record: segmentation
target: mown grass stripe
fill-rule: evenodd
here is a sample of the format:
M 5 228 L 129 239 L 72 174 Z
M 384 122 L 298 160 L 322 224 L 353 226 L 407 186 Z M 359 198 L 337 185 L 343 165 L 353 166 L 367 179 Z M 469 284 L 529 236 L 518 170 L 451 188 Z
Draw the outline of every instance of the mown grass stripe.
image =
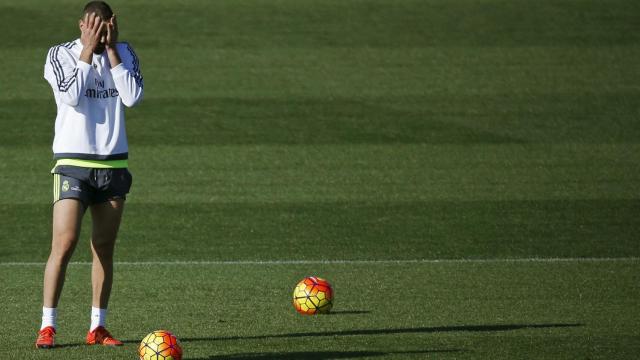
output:
M 416 264 L 459 263 L 550 263 L 573 262 L 635 262 L 640 261 L 640 257 L 593 258 L 506 258 L 502 259 L 498 258 L 490 259 L 417 259 L 395 260 L 283 260 L 254 260 L 222 261 L 159 261 L 137 262 L 115 262 L 115 266 L 154 266 L 158 265 L 177 266 L 212 265 L 297 265 L 330 264 Z M 0 266 L 44 266 L 45 262 L 1 262 Z M 71 262 L 70 265 L 84 266 L 91 265 L 91 262 Z

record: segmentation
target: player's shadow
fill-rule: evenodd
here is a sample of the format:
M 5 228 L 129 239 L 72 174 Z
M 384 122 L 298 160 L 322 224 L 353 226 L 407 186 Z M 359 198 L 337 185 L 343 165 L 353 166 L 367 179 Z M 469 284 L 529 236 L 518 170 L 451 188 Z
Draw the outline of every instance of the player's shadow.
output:
M 191 337 L 181 338 L 181 342 L 204 341 L 254 340 L 281 338 L 320 337 L 329 336 L 343 336 L 376 335 L 405 334 L 410 333 L 434 333 L 457 332 L 500 332 L 530 329 L 568 328 L 585 326 L 580 323 L 543 323 L 541 324 L 505 324 L 483 325 L 463 325 L 451 326 L 429 327 L 403 328 L 377 329 L 364 329 L 335 331 L 315 332 L 303 332 L 265 335 L 243 336 L 200 337 Z
M 333 336 L 385 335 L 397 334 L 420 333 L 474 332 L 500 332 L 533 329 L 566 328 L 581 327 L 585 324 L 577 323 L 542 323 L 540 324 L 503 324 L 481 325 L 463 325 L 431 327 L 400 328 L 380 329 L 363 329 L 319 332 L 304 332 L 264 335 L 245 336 L 195 337 L 180 337 L 181 342 L 215 341 L 258 340 L 282 338 L 318 337 Z M 55 346 L 58 348 L 82 346 L 84 344 L 78 343 L 64 344 Z M 141 340 L 124 340 L 123 343 L 133 344 L 137 343 Z M 245 354 L 242 356 L 248 356 L 251 354 Z
M 305 352 L 285 352 L 263 353 L 240 353 L 234 354 L 216 355 L 208 357 L 194 358 L 190 360 L 220 360 L 224 359 L 239 360 L 265 360 L 269 359 L 290 360 L 297 360 L 301 359 L 318 360 L 341 359 L 365 357 L 371 357 L 391 355 L 411 354 L 448 353 L 456 353 L 464 351 L 456 349 L 450 350 L 443 350 L 404 351 L 392 352 L 364 351 L 327 351 Z
M 280 334 L 274 335 L 242 336 L 191 338 L 183 338 L 182 342 L 199 341 L 247 340 L 260 339 L 331 336 L 380 335 L 394 334 L 413 333 L 471 332 L 499 332 L 532 329 L 565 328 L 580 327 L 585 325 L 580 323 L 544 323 L 542 324 L 506 324 L 484 325 L 468 325 L 433 327 L 402 328 L 388 329 L 369 329 L 338 331 L 295 333 Z M 467 351 L 463 349 L 428 349 L 430 350 L 414 351 L 383 352 L 373 351 L 328 351 L 304 352 L 245 353 L 228 354 L 192 359 L 195 360 L 220 360 L 224 359 L 239 360 L 265 360 L 269 359 L 292 360 L 302 359 L 319 360 L 383 356 L 390 355 L 439 353 L 444 354 L 450 353 L 454 354 Z

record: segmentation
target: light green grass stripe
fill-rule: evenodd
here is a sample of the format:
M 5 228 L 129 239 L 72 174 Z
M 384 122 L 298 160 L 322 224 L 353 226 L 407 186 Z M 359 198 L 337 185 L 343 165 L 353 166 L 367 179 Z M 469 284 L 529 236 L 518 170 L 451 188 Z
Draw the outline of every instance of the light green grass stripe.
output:
M 119 266 L 144 266 L 173 265 L 177 266 L 212 265 L 293 265 L 316 264 L 369 264 L 373 265 L 380 264 L 426 264 L 449 263 L 549 263 L 572 262 L 635 262 L 640 261 L 640 257 L 618 257 L 614 258 L 532 258 L 478 259 L 417 259 L 395 260 L 249 260 L 227 261 L 159 261 L 137 262 L 115 262 L 114 265 Z M 45 262 L 2 262 L 0 266 L 44 266 Z M 92 264 L 91 262 L 71 262 L 70 265 L 88 266 Z
M 136 149 L 137 160 L 129 160 L 135 178 L 129 201 L 133 204 L 211 204 L 232 203 L 236 204 L 314 202 L 363 202 L 374 203 L 411 201 L 512 201 L 628 199 L 636 200 L 638 196 L 636 184 L 640 182 L 640 144 L 541 144 L 459 145 L 389 144 L 359 145 L 311 145 L 141 146 Z M 0 163 L 0 188 L 13 190 L 4 192 L 0 202 L 4 205 L 48 204 L 51 196 L 41 191 L 26 191 L 22 189 L 49 189 L 51 179 L 42 173 L 50 169 L 47 147 L 32 148 L 0 146 L 0 150 L 8 160 Z M 170 181 L 158 176 L 158 169 L 170 169 L 179 176 Z M 35 159 L 26 165 L 24 159 Z M 158 158 L 157 153 L 170 154 Z

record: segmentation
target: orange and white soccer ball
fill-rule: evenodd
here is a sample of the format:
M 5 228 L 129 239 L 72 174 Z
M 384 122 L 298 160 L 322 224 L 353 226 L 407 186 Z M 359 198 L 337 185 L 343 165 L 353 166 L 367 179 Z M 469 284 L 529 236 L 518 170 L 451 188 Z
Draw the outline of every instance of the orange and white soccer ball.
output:
M 148 334 L 141 342 L 138 349 L 139 359 L 142 360 L 182 360 L 182 349 L 178 340 L 171 332 L 164 330 L 157 330 Z
M 317 277 L 306 277 L 297 284 L 293 293 L 293 304 L 297 312 L 301 314 L 308 315 L 321 314 L 328 313 L 331 309 L 333 305 L 333 290 L 330 284 L 324 279 Z

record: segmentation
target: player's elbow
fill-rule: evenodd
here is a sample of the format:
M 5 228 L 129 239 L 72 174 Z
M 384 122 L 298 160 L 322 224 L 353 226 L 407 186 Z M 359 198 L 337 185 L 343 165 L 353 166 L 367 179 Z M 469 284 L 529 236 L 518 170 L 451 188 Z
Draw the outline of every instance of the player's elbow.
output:
M 72 94 L 66 94 L 60 97 L 60 101 L 65 104 L 72 107 L 76 107 L 79 103 L 79 96 L 75 96 Z

